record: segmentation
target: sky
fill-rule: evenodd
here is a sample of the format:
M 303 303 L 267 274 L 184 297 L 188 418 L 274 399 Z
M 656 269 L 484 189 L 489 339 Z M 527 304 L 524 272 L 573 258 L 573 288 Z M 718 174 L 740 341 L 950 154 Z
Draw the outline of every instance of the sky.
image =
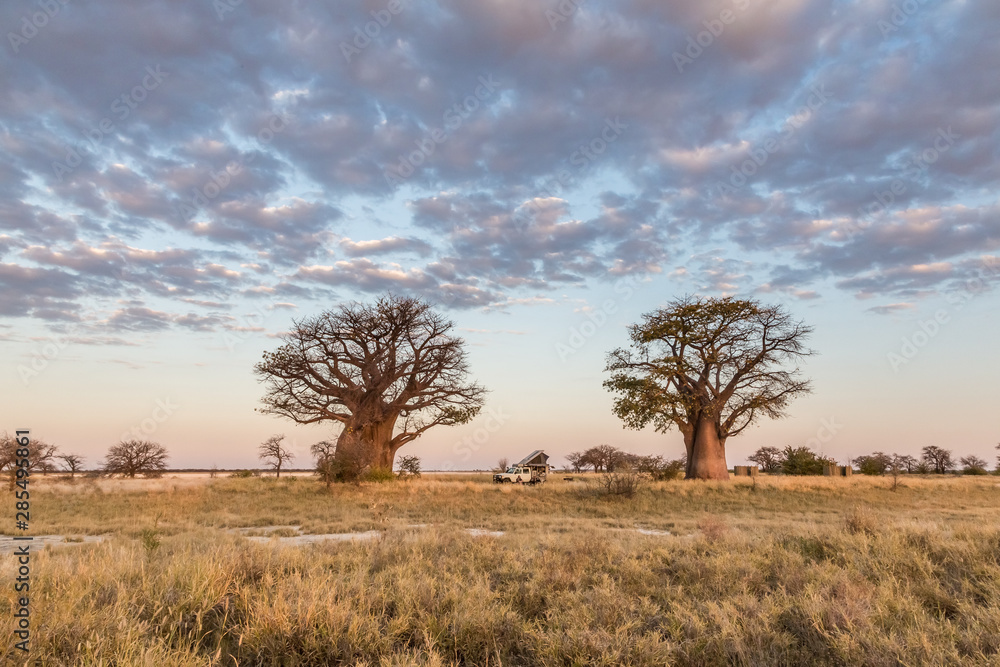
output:
M 803 368 L 815 392 L 794 402 L 784 420 L 763 422 L 727 443 L 729 464 L 739 464 L 759 446 L 807 446 L 840 460 L 878 450 L 914 454 L 931 444 L 993 460 L 1000 437 L 997 410 L 1000 250 L 1000 3 L 967 1 L 697 0 L 486 0 L 331 2 L 9 0 L 0 9 L 0 348 L 0 430 L 23 428 L 94 465 L 121 438 L 142 437 L 167 446 L 172 467 L 256 467 L 256 446 L 271 434 L 285 434 L 300 467 L 309 466 L 308 445 L 337 433 L 330 425 L 304 427 L 257 412 L 263 391 L 251 368 L 298 320 L 351 300 L 368 301 L 387 291 L 424 298 L 450 319 L 467 346 L 472 377 L 490 390 L 484 412 L 468 425 L 432 430 L 399 452 L 420 456 L 426 469 L 475 469 L 544 449 L 561 465 L 565 454 L 602 443 L 673 458 L 684 452 L 679 434 L 624 430 L 602 385 L 606 353 L 627 343 L 627 326 L 676 297 L 732 295 L 780 305 L 815 329 Z

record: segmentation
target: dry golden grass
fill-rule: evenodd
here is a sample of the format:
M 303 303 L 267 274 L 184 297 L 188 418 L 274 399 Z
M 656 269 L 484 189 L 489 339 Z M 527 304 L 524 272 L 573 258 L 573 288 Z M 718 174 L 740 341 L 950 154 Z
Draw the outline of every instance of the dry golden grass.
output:
M 337 487 L 330 493 L 312 479 L 182 479 L 68 484 L 36 479 L 32 516 L 37 533 L 109 535 L 107 542 L 46 549 L 33 558 L 33 657 L 45 665 L 830 665 L 1000 664 L 1000 479 L 987 478 L 908 478 L 896 492 L 882 479 L 767 478 L 719 483 L 666 482 L 647 485 L 632 499 L 607 499 L 596 493 L 597 482 L 553 480 L 538 488 L 494 487 L 486 476 L 442 476 L 404 482 Z M 256 545 L 231 529 L 293 526 L 314 534 L 379 530 L 380 539 L 292 547 L 274 540 Z M 13 568 L 4 568 L 0 637 L 12 638 Z M 503 530 L 502 537 L 471 536 L 466 528 Z M 642 535 L 637 528 L 670 531 L 670 535 Z

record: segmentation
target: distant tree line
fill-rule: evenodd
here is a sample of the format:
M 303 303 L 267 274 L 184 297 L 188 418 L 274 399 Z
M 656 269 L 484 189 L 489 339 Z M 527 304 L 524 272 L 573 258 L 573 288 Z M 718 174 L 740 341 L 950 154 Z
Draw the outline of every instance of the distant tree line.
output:
M 163 446 L 154 442 L 135 440 L 123 440 L 109 448 L 106 457 L 91 474 L 121 475 L 130 478 L 140 475 L 151 477 L 160 476 L 166 468 L 167 452 Z M 31 438 L 28 447 L 28 471 L 46 474 L 61 470 L 70 473 L 71 480 L 78 473 L 83 472 L 84 457 L 76 454 L 61 452 L 58 447 L 37 438 Z M 15 478 L 18 460 L 16 453 L 18 445 L 14 437 L 5 432 L 0 435 L 0 471 L 8 472 L 12 485 Z
M 424 300 L 385 293 L 369 303 L 348 302 L 295 323 L 277 348 L 264 354 L 253 370 L 265 389 L 260 411 L 304 424 L 337 424 L 337 439 L 319 442 L 312 448 L 318 474 L 327 483 L 394 477 L 397 451 L 432 428 L 470 423 L 485 407 L 486 389 L 471 380 L 464 340 L 455 335 L 454 325 Z M 681 460 L 687 479 L 729 479 L 725 443 L 757 422 L 784 417 L 792 400 L 811 391 L 810 381 L 801 374 L 800 364 L 814 352 L 805 345 L 813 330 L 781 307 L 751 300 L 686 296 L 648 313 L 628 328 L 629 344 L 608 353 L 604 387 L 614 395 L 613 411 L 631 430 L 652 427 L 661 434 L 676 428 L 681 434 L 686 452 Z M 571 468 L 613 475 L 626 469 L 658 476 L 671 474 L 676 462 L 657 456 L 638 456 L 604 444 L 568 455 Z M 804 447 L 762 448 L 751 458 L 767 471 L 795 475 L 821 474 L 833 461 Z M 862 460 L 865 469 L 918 471 L 922 463 L 940 471 L 940 461 L 876 454 L 874 462 Z M 260 455 L 278 475 L 286 459 L 280 440 L 264 443 Z M 969 471 L 985 469 L 980 459 L 971 456 L 961 460 Z
M 684 457 L 673 461 L 657 455 L 639 455 L 626 452 L 607 444 L 602 444 L 588 449 L 582 452 L 573 452 L 565 456 L 573 472 L 582 472 L 589 469 L 599 473 L 611 473 L 629 471 L 648 474 L 655 479 L 673 479 L 682 475 L 686 467 L 686 461 Z
M 923 447 L 920 459 L 910 455 L 890 454 L 878 452 L 854 458 L 852 465 L 859 473 L 871 476 L 909 474 L 942 474 L 959 472 L 968 475 L 983 475 L 988 473 L 986 460 L 973 455 L 959 458 L 957 464 L 952 452 L 938 446 Z M 817 455 L 806 447 L 788 447 L 782 450 L 775 447 L 761 447 L 747 459 L 757 464 L 762 472 L 793 475 L 821 475 L 825 465 L 837 465 L 834 459 Z M 1000 472 L 1000 455 L 996 465 Z
M 59 470 L 59 463 L 62 462 L 62 469 L 70 472 L 71 476 L 81 470 L 83 458 L 77 455 L 61 453 L 57 447 L 40 439 L 32 437 L 29 441 L 28 450 L 28 471 L 46 474 Z M 15 481 L 19 458 L 16 453 L 19 446 L 14 436 L 5 432 L 0 435 L 0 471 L 7 471 L 12 488 Z
M 879 451 L 869 455 L 855 457 L 853 464 L 860 473 L 873 476 L 904 473 L 911 474 L 942 474 L 957 472 L 967 475 L 986 475 L 988 462 L 980 457 L 973 455 L 961 457 L 956 460 L 952 452 L 938 446 L 923 447 L 920 460 L 910 455 L 888 454 Z
M 142 477 L 151 478 L 161 477 L 166 470 L 169 453 L 162 444 L 145 440 L 127 439 L 110 446 L 104 459 L 98 463 L 96 468 L 87 472 L 88 476 L 94 477 L 102 475 L 130 478 Z M 336 456 L 339 445 L 331 441 L 321 441 L 312 446 L 311 451 L 315 458 L 315 470 L 321 480 L 329 484 L 334 481 L 359 481 L 371 478 L 366 459 L 362 456 L 350 457 L 344 455 L 343 446 L 348 439 L 339 440 L 340 456 Z M 62 453 L 56 446 L 36 438 L 31 438 L 28 448 L 29 471 L 47 474 L 61 470 L 69 473 L 71 479 L 83 471 L 84 458 L 78 454 Z M 259 445 L 258 454 L 264 465 L 278 477 L 294 458 L 294 452 L 284 443 L 285 435 L 273 435 Z M 19 458 L 16 454 L 19 446 L 15 438 L 5 432 L 0 434 L 0 472 L 7 472 L 12 486 L 15 481 Z M 421 462 L 417 456 L 404 456 L 399 459 L 396 475 L 400 478 L 421 477 Z M 235 477 L 257 477 L 259 472 L 247 470 L 234 473 Z M 388 478 L 393 476 L 392 471 L 388 471 Z M 213 468 L 213 478 L 217 471 Z
M 783 450 L 773 447 L 762 447 L 747 459 L 757 464 L 762 472 L 791 475 L 822 475 L 826 465 L 836 465 L 836 461 L 832 458 L 818 455 L 806 446 L 796 447 L 786 446 Z

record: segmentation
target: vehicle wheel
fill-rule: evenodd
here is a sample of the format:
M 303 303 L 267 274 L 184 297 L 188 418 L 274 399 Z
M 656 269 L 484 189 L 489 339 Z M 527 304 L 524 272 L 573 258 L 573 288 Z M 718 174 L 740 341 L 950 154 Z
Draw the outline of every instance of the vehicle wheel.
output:
M 503 483 L 507 484 L 512 483 L 512 480 L 508 479 L 504 479 L 503 482 Z

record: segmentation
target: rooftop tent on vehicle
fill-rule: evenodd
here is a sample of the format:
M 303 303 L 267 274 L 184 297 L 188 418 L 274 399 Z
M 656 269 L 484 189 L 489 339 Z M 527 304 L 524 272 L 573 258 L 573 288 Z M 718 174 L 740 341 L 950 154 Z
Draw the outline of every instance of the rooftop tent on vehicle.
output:
M 533 468 L 547 468 L 548 466 L 547 462 L 550 457 L 541 450 L 536 450 L 517 463 L 518 466 L 525 466 Z

